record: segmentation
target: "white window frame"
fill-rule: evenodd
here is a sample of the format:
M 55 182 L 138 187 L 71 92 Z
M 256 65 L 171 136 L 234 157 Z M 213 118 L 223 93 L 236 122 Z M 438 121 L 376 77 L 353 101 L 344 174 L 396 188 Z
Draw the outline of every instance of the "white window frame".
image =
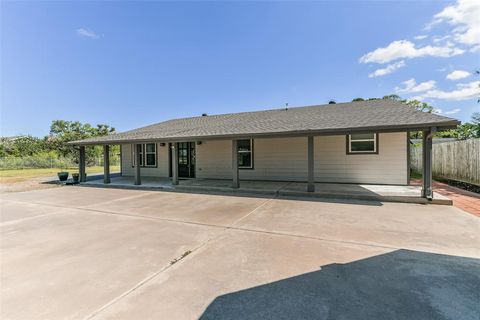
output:
M 156 167 L 157 165 L 157 143 L 148 143 L 144 144 L 144 151 L 143 149 L 144 158 L 143 162 L 145 167 Z M 154 154 L 154 158 L 155 160 L 153 165 L 147 165 L 147 155 L 149 155 L 150 154 Z M 154 146 L 154 151 L 147 151 L 147 147 L 145 146 L 148 144 L 153 144 Z
M 137 161 L 136 152 L 136 144 L 132 144 L 131 146 L 132 162 L 132 167 L 135 167 L 136 165 L 136 159 Z M 141 157 L 142 161 L 144 160 L 144 156 L 143 152 L 144 148 L 144 144 L 141 144 Z M 141 162 L 140 166 L 142 167 L 144 166 L 144 162 L 143 165 Z
M 351 154 L 376 154 L 378 153 L 377 146 L 378 133 L 373 133 L 373 139 L 352 139 L 352 135 L 350 133 L 348 136 L 348 153 Z M 373 142 L 373 146 L 374 146 L 373 150 L 352 151 L 352 142 Z
M 249 153 L 250 155 L 250 166 L 238 166 L 239 169 L 253 169 L 253 139 L 238 139 L 241 140 L 249 140 L 250 142 L 250 149 L 249 151 L 245 150 L 238 150 L 237 148 L 237 155 L 241 153 Z
M 157 167 L 157 156 L 158 158 L 157 151 L 157 143 L 143 143 L 145 144 L 141 144 L 141 156 L 142 162 L 141 167 Z M 131 146 L 132 152 L 132 166 L 134 167 L 136 164 L 136 144 L 132 144 Z M 147 154 L 154 154 L 155 156 L 155 161 L 154 165 L 147 165 Z M 154 147 L 154 152 L 147 152 L 146 149 L 147 151 L 146 145 L 149 144 L 154 144 L 155 148 Z

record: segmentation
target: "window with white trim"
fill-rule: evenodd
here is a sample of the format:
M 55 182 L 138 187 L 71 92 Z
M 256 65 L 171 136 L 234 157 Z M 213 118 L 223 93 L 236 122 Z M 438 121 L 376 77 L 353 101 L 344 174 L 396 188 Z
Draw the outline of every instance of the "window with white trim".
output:
M 157 165 L 157 144 L 155 143 L 147 143 L 145 144 L 141 144 L 140 159 L 140 166 L 145 167 L 156 167 Z M 136 146 L 134 143 L 131 148 L 132 148 L 132 166 L 135 166 L 136 162 Z
M 361 134 L 352 134 L 347 136 L 348 141 L 347 146 L 347 153 L 350 154 L 378 153 L 378 146 L 377 142 L 378 138 L 378 134 L 374 133 L 363 133 Z
M 245 140 L 238 140 L 237 143 L 238 163 L 238 167 L 241 168 L 248 169 L 252 169 L 253 167 L 253 140 L 251 139 L 247 139 Z

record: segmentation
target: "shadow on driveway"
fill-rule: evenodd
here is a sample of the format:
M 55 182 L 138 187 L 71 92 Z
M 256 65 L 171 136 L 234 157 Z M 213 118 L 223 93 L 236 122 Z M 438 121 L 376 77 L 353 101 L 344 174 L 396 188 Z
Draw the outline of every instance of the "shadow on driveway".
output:
M 389 319 L 480 319 L 480 259 L 460 257 L 405 250 L 398 250 L 393 252 L 344 264 L 334 264 L 322 266 L 320 270 L 217 297 L 206 309 L 200 319 Z

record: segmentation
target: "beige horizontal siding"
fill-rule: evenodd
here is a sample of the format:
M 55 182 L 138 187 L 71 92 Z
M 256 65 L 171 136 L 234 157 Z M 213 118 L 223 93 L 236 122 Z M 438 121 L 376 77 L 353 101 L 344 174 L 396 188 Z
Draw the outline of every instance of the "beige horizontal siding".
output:
M 157 167 L 141 167 L 141 176 L 154 177 L 168 177 L 169 173 L 168 150 L 168 146 L 161 146 L 157 143 Z M 134 168 L 132 165 L 132 153 L 131 144 L 123 144 L 121 146 L 122 162 L 121 160 L 122 172 L 122 176 L 134 176 Z
M 381 133 L 379 136 L 379 154 L 364 154 L 346 155 L 346 136 L 321 136 L 315 138 L 315 176 L 317 181 L 326 182 L 360 183 L 391 184 L 407 184 L 407 150 L 406 133 Z
M 303 138 L 287 138 L 283 139 L 254 139 L 254 169 L 240 169 L 240 179 L 282 180 L 299 181 L 305 180 L 306 174 L 306 144 Z M 197 178 L 205 178 L 230 179 L 232 176 L 231 140 L 223 140 L 221 141 L 207 141 L 198 146 L 196 151 L 197 157 Z
M 379 154 L 351 155 L 346 155 L 346 136 L 321 136 L 315 137 L 315 179 L 319 182 L 368 183 L 389 184 L 407 184 L 407 170 L 406 133 L 380 133 L 379 138 Z M 305 181 L 307 176 L 307 137 L 288 138 L 254 139 L 254 169 L 240 169 L 240 179 L 267 180 Z M 232 179 L 232 153 L 230 140 L 213 140 L 211 141 L 203 141 L 201 145 L 196 145 L 196 178 Z M 168 147 L 159 147 L 159 168 L 142 168 L 142 175 L 168 177 Z M 131 166 L 130 145 L 125 145 L 122 151 L 122 169 L 125 175 L 133 175 L 133 170 Z
M 244 169 L 240 170 L 240 179 L 253 179 L 276 180 L 304 181 L 307 174 L 307 149 L 306 138 L 284 138 L 280 139 L 254 139 L 254 169 Z
M 196 177 L 199 178 L 226 179 L 232 178 L 232 148 L 230 140 L 216 140 L 212 141 L 203 141 L 201 145 L 196 145 Z

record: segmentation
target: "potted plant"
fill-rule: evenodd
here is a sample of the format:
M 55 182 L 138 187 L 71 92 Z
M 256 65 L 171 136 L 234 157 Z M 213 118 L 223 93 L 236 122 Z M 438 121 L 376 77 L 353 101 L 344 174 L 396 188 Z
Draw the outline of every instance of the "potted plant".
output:
M 62 171 L 57 173 L 59 180 L 63 182 L 67 180 L 69 175 L 70 174 L 66 171 Z
M 79 181 L 79 173 L 72 173 L 73 182 L 76 183 L 80 182 Z

